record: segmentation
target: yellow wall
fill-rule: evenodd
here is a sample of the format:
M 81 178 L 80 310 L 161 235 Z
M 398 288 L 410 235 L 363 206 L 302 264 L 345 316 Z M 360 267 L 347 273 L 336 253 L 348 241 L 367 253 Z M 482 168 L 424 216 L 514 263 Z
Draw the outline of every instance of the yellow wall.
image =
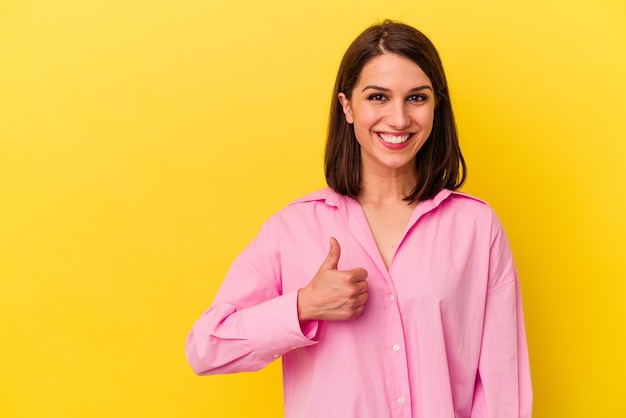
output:
M 626 388 L 626 195 L 626 4 L 623 0 L 427 1 L 292 1 L 2 0 L 0 8 L 0 417 L 278 417 L 282 408 L 279 364 L 254 374 L 197 378 L 189 369 L 182 353 L 187 330 L 211 300 L 232 259 L 256 232 L 264 219 L 294 198 L 322 186 L 322 151 L 331 87 L 340 56 L 356 33 L 385 16 L 403 20 L 424 30 L 438 46 L 447 69 L 470 174 L 466 190 L 492 202 L 507 228 L 521 272 L 535 390 L 535 418 L 623 416 L 623 395 Z

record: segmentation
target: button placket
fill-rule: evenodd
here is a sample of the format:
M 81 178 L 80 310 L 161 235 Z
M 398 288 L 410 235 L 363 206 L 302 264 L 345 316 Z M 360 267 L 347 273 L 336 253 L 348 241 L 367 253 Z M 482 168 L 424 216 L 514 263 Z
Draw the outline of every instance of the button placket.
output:
M 387 355 L 390 366 L 386 379 L 389 379 L 390 395 L 389 399 L 393 417 L 397 418 L 410 416 L 411 412 L 411 406 L 408 366 L 403 347 L 404 343 L 404 336 L 399 306 L 398 299 L 391 290 L 386 297 L 387 336 Z

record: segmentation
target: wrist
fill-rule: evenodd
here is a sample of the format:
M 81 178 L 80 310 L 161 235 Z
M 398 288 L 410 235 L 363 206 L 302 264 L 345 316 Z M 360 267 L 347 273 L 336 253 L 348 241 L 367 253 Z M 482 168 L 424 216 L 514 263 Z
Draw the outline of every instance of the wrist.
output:
M 298 319 L 301 325 L 314 318 L 312 318 L 309 314 L 308 310 L 306 308 L 306 288 L 302 288 L 298 290 L 297 297 L 297 311 Z

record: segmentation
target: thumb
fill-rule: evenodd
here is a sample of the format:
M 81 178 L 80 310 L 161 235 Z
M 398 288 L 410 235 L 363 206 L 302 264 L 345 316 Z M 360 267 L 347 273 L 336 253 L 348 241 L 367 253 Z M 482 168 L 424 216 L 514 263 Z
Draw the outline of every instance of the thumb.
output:
M 338 241 L 334 237 L 330 237 L 330 247 L 329 252 L 320 269 L 321 270 L 336 270 L 338 265 L 339 257 L 340 259 L 341 250 Z

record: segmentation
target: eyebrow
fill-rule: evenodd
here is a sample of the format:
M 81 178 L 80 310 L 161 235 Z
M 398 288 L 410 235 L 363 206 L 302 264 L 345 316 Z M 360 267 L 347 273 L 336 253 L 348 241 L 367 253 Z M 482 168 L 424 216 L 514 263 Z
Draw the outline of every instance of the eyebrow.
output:
M 362 89 L 362 92 L 367 91 L 365 90 L 371 89 L 384 92 L 390 92 L 391 90 L 387 88 L 375 85 L 368 85 Z M 433 88 L 429 85 L 424 85 L 412 88 L 409 92 L 411 93 L 420 91 L 425 90 L 429 90 L 433 91 Z

